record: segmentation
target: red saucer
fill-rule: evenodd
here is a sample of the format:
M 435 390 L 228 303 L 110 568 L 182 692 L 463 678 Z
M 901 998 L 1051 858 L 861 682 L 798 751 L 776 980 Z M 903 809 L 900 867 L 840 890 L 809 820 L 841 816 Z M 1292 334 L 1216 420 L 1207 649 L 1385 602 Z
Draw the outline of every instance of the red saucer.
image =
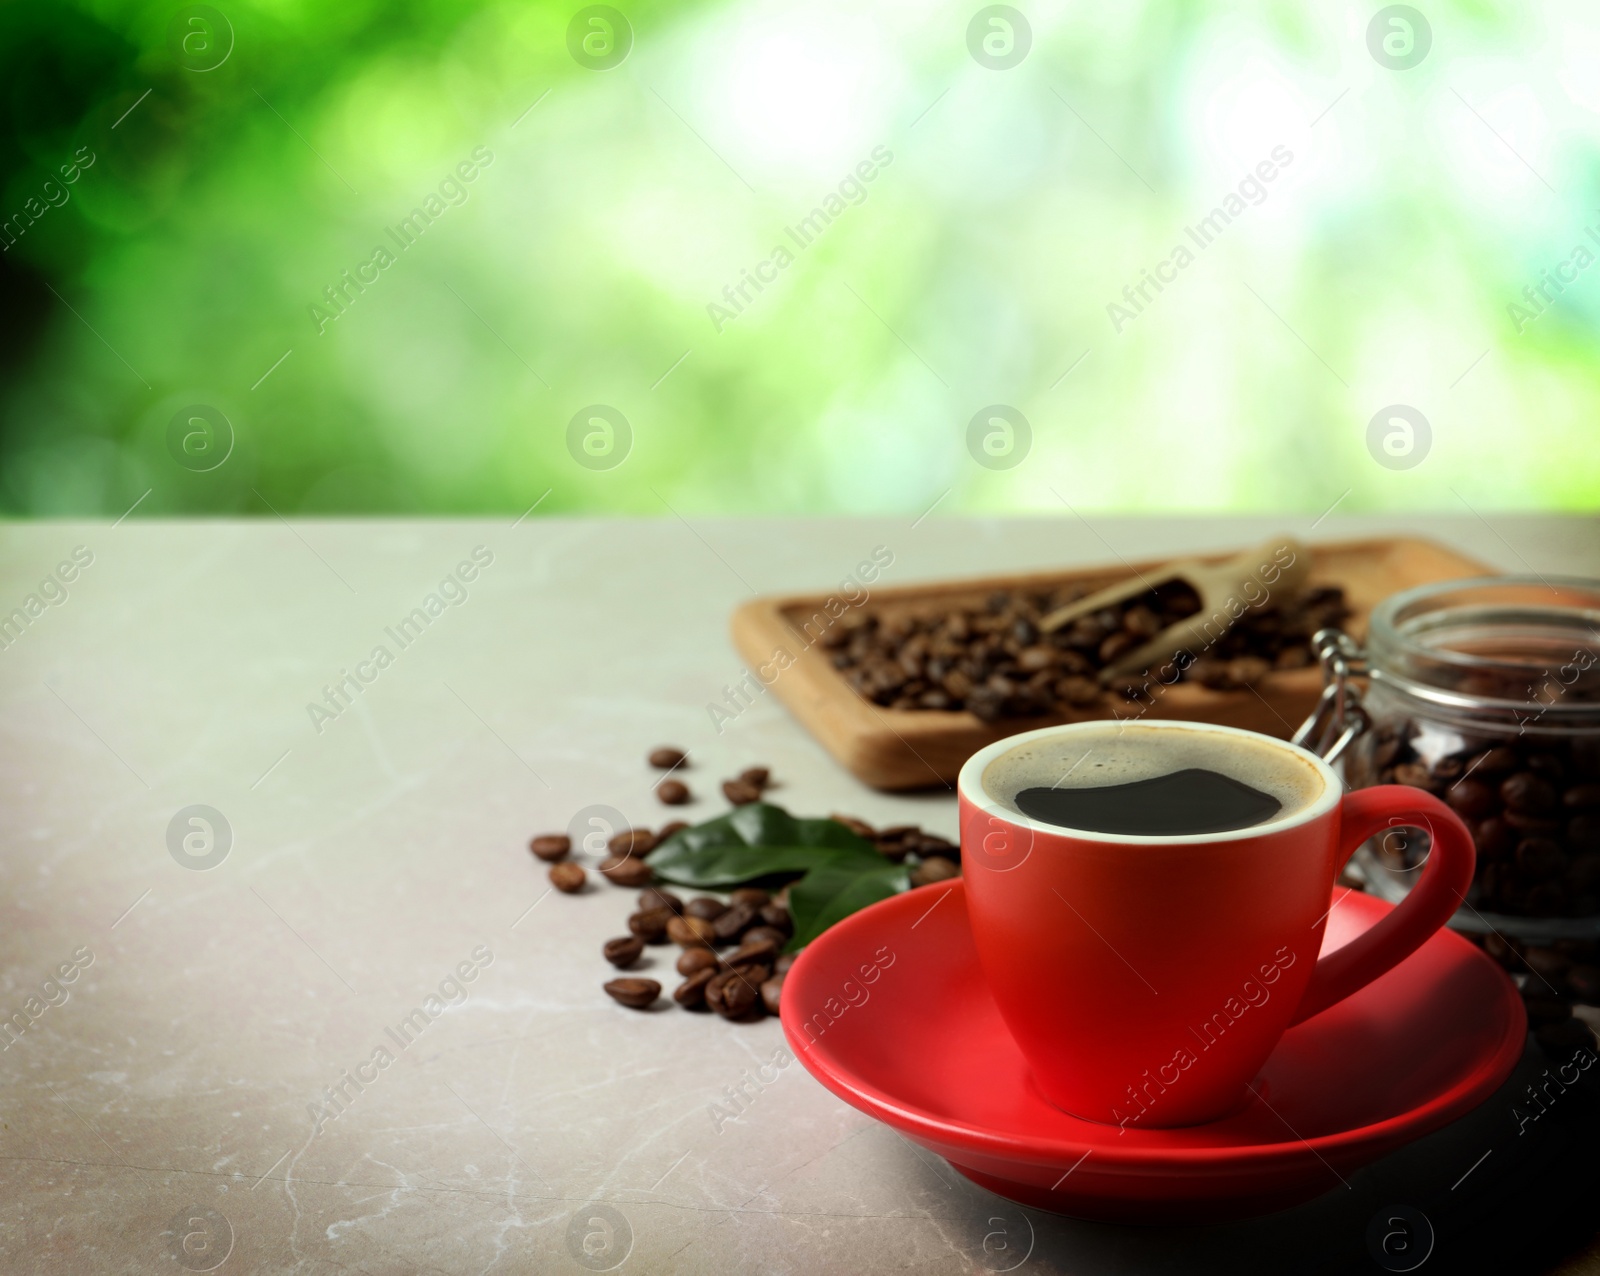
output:
M 1183 1129 L 1119 1129 L 1075 1118 L 1052 1106 L 1036 1092 L 979 970 L 968 926 L 963 885 L 959 880 L 906 892 L 846 918 L 809 945 L 786 975 L 782 1024 L 796 1055 L 815 1077 L 842 1099 L 943 1157 L 971 1181 L 1024 1204 L 1085 1218 L 1141 1222 L 1211 1221 L 1283 1209 L 1328 1191 L 1356 1168 L 1453 1121 L 1489 1096 L 1510 1074 L 1525 1047 L 1526 1021 L 1520 997 L 1502 970 L 1463 938 L 1445 930 L 1364 990 L 1287 1032 L 1253 1084 L 1256 1096 L 1225 1120 Z M 1343 946 L 1393 907 L 1362 893 L 1337 891 L 1322 951 Z

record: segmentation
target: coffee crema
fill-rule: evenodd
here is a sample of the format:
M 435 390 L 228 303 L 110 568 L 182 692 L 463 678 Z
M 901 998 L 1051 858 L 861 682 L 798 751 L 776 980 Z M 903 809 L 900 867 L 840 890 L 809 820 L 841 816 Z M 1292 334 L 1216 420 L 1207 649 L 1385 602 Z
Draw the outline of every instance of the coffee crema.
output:
M 1219 731 L 1108 723 L 1103 730 L 1073 731 L 1020 745 L 987 764 L 980 782 L 991 799 L 1039 823 L 1082 832 L 1132 836 L 1181 836 L 1237 831 L 1292 816 L 1313 805 L 1326 791 L 1322 775 L 1309 759 L 1301 760 L 1287 747 Z

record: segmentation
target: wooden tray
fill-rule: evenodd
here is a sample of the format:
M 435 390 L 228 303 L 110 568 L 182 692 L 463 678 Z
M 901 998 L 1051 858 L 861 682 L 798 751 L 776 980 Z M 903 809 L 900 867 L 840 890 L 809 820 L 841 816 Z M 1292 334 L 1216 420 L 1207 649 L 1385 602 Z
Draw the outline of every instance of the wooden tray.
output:
M 735 610 L 731 622 L 733 640 L 752 670 L 777 670 L 779 651 L 793 658 L 767 685 L 838 761 L 865 783 L 880 789 L 897 790 L 953 785 L 962 763 L 978 749 L 1005 736 L 1060 722 L 1112 717 L 1138 708 L 1116 699 L 1072 715 L 1041 715 L 987 724 L 968 711 L 910 711 L 885 709 L 862 698 L 833 667 L 826 650 L 808 640 L 801 624 L 823 611 L 826 594 L 757 598 Z M 1424 539 L 1395 539 L 1315 545 L 1311 582 L 1341 585 L 1352 613 L 1345 626 L 1358 639 L 1364 637 L 1370 610 L 1394 592 L 1434 580 L 1493 574 L 1487 566 Z M 1185 681 L 1162 694 L 1151 716 L 1222 723 L 1287 739 L 1310 712 L 1322 688 L 1321 671 L 1315 667 L 1270 673 L 1254 690 L 1216 691 Z M 864 606 L 882 616 L 925 611 L 958 603 L 981 603 L 995 589 L 1039 589 L 1077 581 L 1099 587 L 1130 577 L 1127 565 L 925 583 L 875 590 Z M 1135 570 L 1148 574 L 1161 566 L 1161 560 L 1134 564 Z

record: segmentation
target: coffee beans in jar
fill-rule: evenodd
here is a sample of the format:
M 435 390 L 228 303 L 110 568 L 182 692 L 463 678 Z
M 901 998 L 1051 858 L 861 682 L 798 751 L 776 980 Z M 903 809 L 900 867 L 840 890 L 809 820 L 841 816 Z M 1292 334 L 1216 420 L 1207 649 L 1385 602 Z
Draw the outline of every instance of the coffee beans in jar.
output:
M 1525 930 L 1531 939 L 1600 937 L 1600 583 L 1538 576 L 1436 582 L 1386 599 L 1373 613 L 1365 652 L 1343 634 L 1319 635 L 1318 646 L 1331 678 L 1344 680 L 1345 718 L 1321 724 L 1322 740 L 1354 731 L 1345 759 L 1345 777 L 1353 788 L 1396 782 L 1426 789 L 1448 804 L 1471 830 L 1478 861 L 1466 904 L 1484 915 L 1545 920 Z M 1384 875 L 1373 883 L 1392 898 L 1413 881 L 1430 845 L 1425 831 L 1394 830 L 1376 841 L 1373 851 Z M 1312 719 L 1296 739 L 1316 748 Z

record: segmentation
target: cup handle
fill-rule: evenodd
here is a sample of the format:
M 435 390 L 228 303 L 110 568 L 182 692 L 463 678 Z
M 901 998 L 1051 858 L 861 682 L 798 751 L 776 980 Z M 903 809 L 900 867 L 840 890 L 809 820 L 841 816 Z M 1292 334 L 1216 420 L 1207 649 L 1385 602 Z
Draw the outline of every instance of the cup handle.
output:
M 1464 898 L 1475 867 L 1475 848 L 1467 827 L 1445 803 L 1423 790 L 1403 785 L 1382 785 L 1345 794 L 1341 806 L 1341 850 L 1337 860 L 1340 870 L 1359 846 L 1370 837 L 1394 826 L 1415 826 L 1428 830 L 1431 846 L 1421 877 L 1403 901 L 1376 925 L 1346 945 L 1319 960 L 1291 1024 L 1298 1024 L 1352 994 L 1405 959 L 1448 921 Z

